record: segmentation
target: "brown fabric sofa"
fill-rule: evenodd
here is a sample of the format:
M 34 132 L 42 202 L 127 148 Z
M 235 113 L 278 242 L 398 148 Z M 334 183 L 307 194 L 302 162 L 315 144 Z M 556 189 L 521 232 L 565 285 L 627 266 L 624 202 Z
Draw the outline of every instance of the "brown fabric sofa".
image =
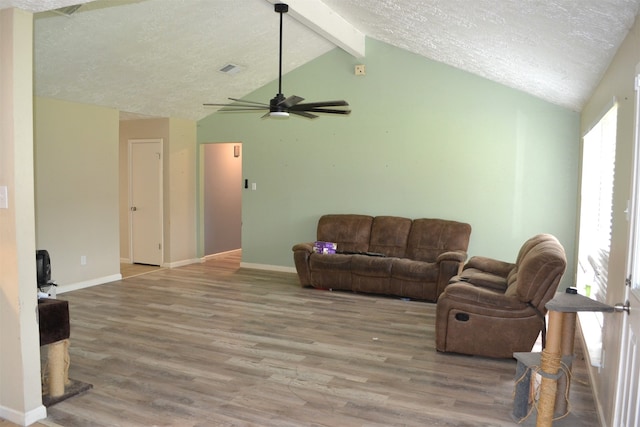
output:
M 553 235 L 540 234 L 526 241 L 520 250 L 515 264 L 484 257 L 472 257 L 465 266 L 461 274 L 453 278 L 438 300 L 436 314 L 436 350 L 444 352 L 451 352 L 500 358 L 512 358 L 514 352 L 530 352 L 541 330 L 545 329 L 544 317 L 546 311 L 545 304 L 555 295 L 560 280 L 566 269 L 566 255 L 563 247 Z
M 313 252 L 313 242 L 296 244 L 293 248 L 295 264 L 301 285 L 319 288 L 398 296 L 435 302 L 449 282 L 450 278 L 459 273 L 466 259 L 471 229 L 470 224 L 439 219 L 413 219 L 391 216 L 373 216 L 349 214 L 322 215 L 317 224 L 317 240 L 337 243 L 337 254 L 322 254 Z

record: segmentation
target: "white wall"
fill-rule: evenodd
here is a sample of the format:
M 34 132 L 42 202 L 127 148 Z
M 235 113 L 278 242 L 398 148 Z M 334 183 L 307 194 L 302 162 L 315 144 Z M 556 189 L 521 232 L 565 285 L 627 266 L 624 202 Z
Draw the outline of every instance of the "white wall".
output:
M 46 416 L 46 408 L 42 405 L 40 377 L 39 336 L 36 314 L 37 308 L 36 290 L 34 194 L 33 165 L 32 47 L 33 41 L 32 14 L 15 9 L 2 9 L 0 13 L 0 185 L 7 188 L 7 208 L 0 208 L 0 417 L 21 425 L 27 425 Z
M 51 257 L 52 267 L 52 279 L 58 283 L 58 292 L 120 279 L 119 233 L 118 140 L 119 112 L 115 109 L 37 97 L 35 103 L 35 167 L 36 189 L 36 233 L 38 249 L 47 249 Z M 81 265 L 81 259 L 86 256 L 86 265 Z
M 169 184 L 165 191 L 165 203 L 169 203 L 169 212 L 168 221 L 165 221 L 165 232 L 169 233 L 165 245 L 169 245 L 169 257 L 166 261 L 173 267 L 200 261 L 197 255 L 197 244 L 196 227 L 197 221 L 196 208 L 197 204 L 196 193 L 196 186 L 197 180 L 196 169 L 196 122 L 191 120 L 170 118 L 170 130 L 169 147 L 165 146 L 165 182 Z
M 119 135 L 120 153 L 119 181 L 120 255 L 122 259 L 129 259 L 128 188 L 129 183 L 128 170 L 128 140 L 133 139 L 163 139 L 163 175 L 164 266 L 174 267 L 200 261 L 197 256 L 196 213 L 197 200 L 196 195 L 196 122 L 189 120 L 170 118 L 159 118 L 157 119 L 129 120 L 121 122 Z

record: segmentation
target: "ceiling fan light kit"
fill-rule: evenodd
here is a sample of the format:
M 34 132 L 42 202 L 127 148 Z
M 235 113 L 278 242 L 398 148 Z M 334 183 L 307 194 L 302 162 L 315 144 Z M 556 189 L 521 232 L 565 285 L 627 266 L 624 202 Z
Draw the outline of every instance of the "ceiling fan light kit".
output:
M 278 92 L 275 97 L 270 100 L 269 104 L 241 99 L 228 98 L 235 103 L 229 104 L 206 103 L 205 106 L 212 106 L 223 107 L 218 111 L 225 112 L 268 111 L 261 118 L 271 117 L 274 118 L 287 118 L 292 114 L 312 119 L 319 117 L 313 113 L 349 115 L 351 111 L 347 108 L 349 105 L 345 100 L 315 102 L 309 103 L 300 103 L 305 99 L 296 95 L 285 97 L 282 92 L 282 44 L 283 14 L 288 12 L 288 5 L 284 3 L 275 3 L 274 8 L 275 12 L 280 14 L 279 55 L 279 63 Z

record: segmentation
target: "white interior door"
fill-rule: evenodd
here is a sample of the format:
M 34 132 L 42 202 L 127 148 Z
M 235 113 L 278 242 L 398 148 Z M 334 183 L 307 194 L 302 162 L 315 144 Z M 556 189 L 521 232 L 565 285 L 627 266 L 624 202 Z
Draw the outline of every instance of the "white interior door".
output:
M 625 293 L 628 305 L 627 314 L 623 314 L 624 318 L 622 324 L 623 328 L 621 336 L 621 355 L 617 383 L 614 425 L 621 427 L 640 426 L 640 397 L 638 390 L 640 383 L 640 371 L 638 339 L 640 335 L 640 180 L 640 94 L 638 85 L 640 81 L 640 74 L 636 79 L 636 110 L 633 179 L 631 202 L 630 235 L 629 260 L 627 264 L 627 284 Z
M 130 251 L 132 263 L 155 265 L 162 265 L 163 259 L 163 233 L 162 200 L 163 187 L 162 182 L 162 140 L 158 139 L 151 140 L 129 140 L 130 178 L 130 202 L 129 206 L 130 230 Z

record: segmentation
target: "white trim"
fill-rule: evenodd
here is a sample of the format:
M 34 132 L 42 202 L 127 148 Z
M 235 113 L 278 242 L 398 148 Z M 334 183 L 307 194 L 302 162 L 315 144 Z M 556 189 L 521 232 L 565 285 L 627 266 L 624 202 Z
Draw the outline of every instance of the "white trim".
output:
M 584 330 L 589 332 L 587 334 L 581 333 L 585 358 L 588 364 L 599 369 L 603 367 L 602 360 L 602 328 L 595 312 L 577 312 L 581 331 Z
M 243 268 L 263 270 L 280 272 L 297 273 L 295 267 L 289 267 L 272 265 L 260 264 L 240 262 L 240 267 Z
M 609 111 L 612 107 L 618 103 L 617 99 L 618 98 L 614 96 L 611 101 L 606 104 L 600 112 L 583 132 L 582 137 L 583 138 L 594 128 Z
M 162 267 L 169 268 L 175 268 L 192 264 L 201 263 L 202 263 L 202 260 L 198 258 L 193 258 L 195 259 L 190 259 L 178 261 L 170 263 L 164 263 L 163 262 Z
M 590 354 L 586 350 L 588 347 L 586 336 L 588 335 L 583 332 L 584 328 L 583 329 L 581 315 L 588 313 L 586 312 L 578 312 L 578 320 L 577 324 L 578 330 L 577 332 L 583 348 L 583 352 L 587 363 L 587 371 L 591 392 L 596 408 L 600 425 L 605 426 L 604 414 L 603 407 L 595 388 L 593 385 L 597 383 L 596 381 L 594 369 L 589 369 L 590 358 Z
M 9 408 L 0 405 L 0 418 L 4 419 L 11 422 L 15 424 L 26 426 L 30 425 L 34 423 L 47 417 L 47 413 L 45 405 L 41 405 L 36 408 L 25 413 L 19 412 Z
M 91 287 L 112 282 L 122 280 L 122 274 L 114 274 L 116 275 L 107 276 L 90 280 L 67 285 L 61 286 L 57 286 L 56 290 L 56 294 L 60 294 L 72 291 Z

